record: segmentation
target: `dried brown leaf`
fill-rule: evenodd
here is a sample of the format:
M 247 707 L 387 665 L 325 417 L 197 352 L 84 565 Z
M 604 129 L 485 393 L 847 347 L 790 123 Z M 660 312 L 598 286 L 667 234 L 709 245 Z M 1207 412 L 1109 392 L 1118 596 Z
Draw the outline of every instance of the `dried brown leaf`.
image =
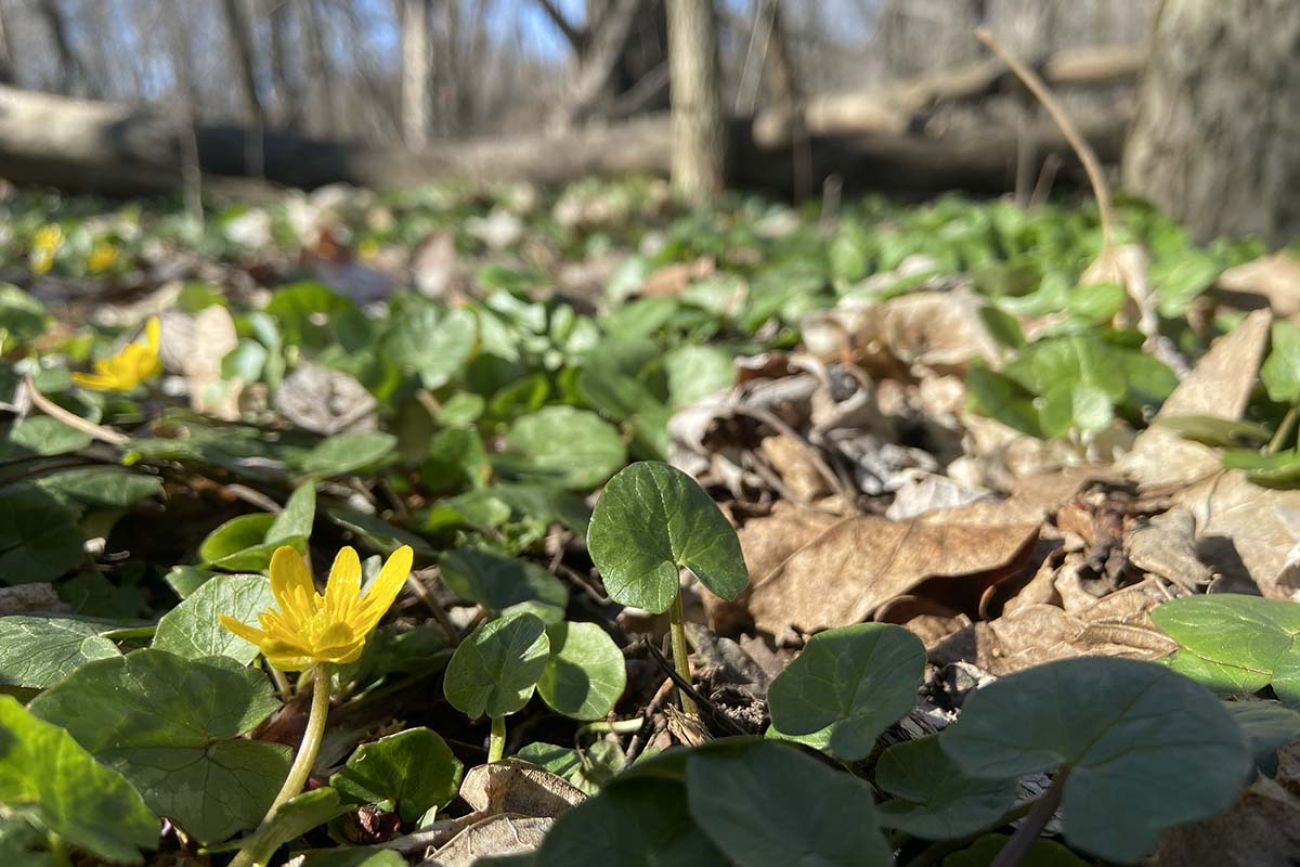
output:
M 527 763 L 507 760 L 474 767 L 467 772 L 461 786 L 460 797 L 478 813 L 505 813 L 525 816 L 554 817 L 586 798 L 581 790 L 559 777 Z

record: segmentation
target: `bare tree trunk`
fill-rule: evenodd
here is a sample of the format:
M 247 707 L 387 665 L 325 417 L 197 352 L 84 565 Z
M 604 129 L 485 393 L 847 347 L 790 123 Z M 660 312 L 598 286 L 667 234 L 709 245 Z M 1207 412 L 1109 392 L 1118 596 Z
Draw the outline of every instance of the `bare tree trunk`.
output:
M 307 129 L 314 134 L 323 136 L 333 133 L 337 126 L 337 113 L 335 109 L 334 96 L 337 90 L 333 67 L 326 51 L 326 43 L 321 20 L 322 12 L 313 0 L 307 0 L 302 4 L 306 73 L 312 97 Z
M 719 77 L 716 14 L 712 0 L 667 0 L 669 33 L 670 79 L 673 124 L 672 181 L 677 191 L 691 200 L 703 201 L 722 192 L 725 176 L 726 130 L 722 108 Z
M 801 200 L 811 193 L 811 161 L 810 138 L 803 112 L 803 97 L 788 42 L 781 7 L 781 0 L 759 0 L 759 8 L 755 18 L 756 27 L 767 29 L 767 50 L 763 66 L 763 77 L 769 100 L 776 109 L 791 118 L 790 133 L 792 148 L 794 188 L 793 193 L 796 200 Z
M 49 31 L 59 59 L 59 91 L 66 94 L 73 94 L 78 85 L 84 87 L 89 83 L 84 65 L 72 46 L 68 33 L 66 21 L 57 0 L 40 0 L 37 10 Z
M 430 125 L 432 66 L 431 36 L 433 4 L 432 0 L 401 0 L 402 18 L 401 22 L 402 40 L 402 115 L 403 137 L 408 148 L 415 150 L 425 147 L 429 141 Z
M 262 139 L 266 124 L 265 108 L 258 92 L 251 32 L 240 0 L 223 0 L 222 8 L 229 37 L 234 50 L 232 56 L 243 105 L 245 121 L 251 131 L 246 144 L 246 159 L 254 168 L 254 174 L 260 175 Z
M 202 176 L 197 138 L 198 116 L 198 95 L 186 27 L 178 4 L 166 4 L 163 14 L 172 58 L 173 73 L 178 85 L 175 97 L 186 125 L 178 133 L 182 193 L 186 209 L 192 221 L 200 227 L 203 223 L 202 194 Z
M 1125 185 L 1171 213 L 1203 240 L 1222 235 L 1256 234 L 1276 244 L 1300 234 L 1300 100 L 1300 5 L 1293 0 L 1255 0 L 1249 3 L 1222 3 L 1217 0 L 1165 0 L 1155 26 L 1152 60 L 1141 92 L 1137 120 L 1128 143 L 1124 172 Z
M 16 73 L 17 63 L 13 53 L 12 40 L 8 24 L 6 8 L 4 0 L 0 0 L 0 84 L 9 85 L 16 84 Z
M 273 89 L 275 94 L 277 123 L 291 129 L 300 129 L 303 120 L 301 82 L 293 63 L 294 55 L 291 38 L 288 28 L 293 5 L 276 0 L 264 0 L 264 8 L 270 31 L 271 49 L 271 72 Z

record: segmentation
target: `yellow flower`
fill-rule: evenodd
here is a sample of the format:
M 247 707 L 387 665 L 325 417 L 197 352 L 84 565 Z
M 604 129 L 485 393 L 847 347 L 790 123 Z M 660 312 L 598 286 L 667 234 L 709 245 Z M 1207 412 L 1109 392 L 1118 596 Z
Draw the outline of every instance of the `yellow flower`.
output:
M 367 637 L 395 600 L 412 567 L 413 549 L 406 545 L 398 549 L 387 559 L 378 576 L 363 595 L 361 591 L 362 566 L 354 548 L 344 547 L 338 553 L 331 568 L 324 595 L 317 592 L 304 558 L 292 548 L 284 545 L 275 551 L 270 564 L 270 586 L 280 609 L 270 608 L 259 614 L 261 629 L 254 628 L 221 613 L 218 619 L 225 628 L 257 646 L 272 666 L 283 671 L 300 671 L 318 663 L 351 663 L 361 655 Z
M 118 248 L 110 242 L 97 243 L 88 258 L 87 267 L 90 273 L 96 274 L 107 270 L 115 263 L 118 257 Z
M 57 250 L 61 245 L 64 237 L 62 229 L 58 225 L 46 224 L 32 234 L 32 247 L 36 250 L 50 252 Z
M 145 325 L 145 341 L 129 343 L 115 356 L 95 361 L 95 374 L 72 373 L 73 382 L 83 387 L 99 390 L 130 391 L 140 384 L 158 375 L 163 368 L 159 358 L 160 346 L 160 323 L 156 317 L 151 317 Z

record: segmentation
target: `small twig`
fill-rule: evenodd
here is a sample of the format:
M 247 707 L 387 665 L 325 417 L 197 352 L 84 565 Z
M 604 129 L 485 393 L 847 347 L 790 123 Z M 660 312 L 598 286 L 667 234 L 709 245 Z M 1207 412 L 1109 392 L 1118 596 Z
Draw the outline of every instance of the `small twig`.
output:
M 986 27 L 978 27 L 975 31 L 976 37 L 998 56 L 1012 71 L 1043 106 L 1072 148 L 1077 153 L 1091 184 L 1099 209 L 1102 238 L 1103 255 L 1113 248 L 1114 240 L 1110 193 L 1102 173 L 1101 165 L 1094 151 L 1040 76 L 1008 52 Z
M 735 723 L 732 719 L 719 711 L 716 704 L 704 696 L 679 674 L 674 667 L 660 649 L 650 642 L 645 642 L 644 645 L 648 650 L 653 660 L 661 667 L 677 688 L 701 707 L 708 709 L 712 718 L 728 730 L 729 734 L 743 736 L 749 734 Z
M 834 472 L 818 450 L 796 431 L 774 414 L 766 410 L 742 405 L 737 405 L 731 408 L 736 414 L 746 416 L 769 426 L 778 433 L 786 436 L 802 448 L 818 473 L 843 500 L 848 508 L 856 510 L 857 495 L 838 474 Z
M 99 441 L 121 448 L 130 441 L 130 437 L 118 432 L 91 422 L 67 410 L 50 400 L 39 391 L 30 375 L 26 375 L 23 380 L 26 392 L 32 404 L 48 415 L 68 426 L 78 430 Z
M 1282 450 L 1288 440 L 1292 437 L 1295 432 L 1300 411 L 1300 404 L 1295 404 L 1290 407 L 1277 430 L 1267 446 L 1266 453 L 1271 456 Z
M 556 563 L 551 571 L 561 573 L 572 581 L 592 599 L 600 605 L 609 605 L 613 601 L 606 595 L 598 591 L 594 585 L 584 576 L 576 570 L 562 563 Z
M 417 597 L 430 611 L 434 619 L 446 634 L 453 647 L 458 646 L 461 640 L 460 634 L 443 608 L 424 585 L 421 578 L 428 577 L 435 582 L 440 580 L 440 570 L 437 566 L 411 573 L 407 578 L 407 585 Z

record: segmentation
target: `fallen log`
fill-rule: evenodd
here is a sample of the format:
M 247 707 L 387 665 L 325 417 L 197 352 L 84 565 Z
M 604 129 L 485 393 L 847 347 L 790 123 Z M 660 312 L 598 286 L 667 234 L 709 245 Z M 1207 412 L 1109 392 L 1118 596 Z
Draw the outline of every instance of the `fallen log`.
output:
M 278 130 L 266 133 L 260 140 L 263 179 L 273 184 L 307 189 L 338 182 L 385 190 L 450 179 L 486 184 L 514 181 L 561 183 L 589 176 L 667 175 L 672 134 L 667 117 L 651 116 L 604 127 L 589 127 L 561 134 L 443 142 L 417 153 L 353 143 L 314 140 Z M 192 132 L 171 115 L 155 108 L 93 102 L 0 87 L 0 175 L 16 183 L 119 195 L 174 192 L 183 184 L 183 140 Z M 1057 132 L 1046 126 L 1020 131 L 1008 125 L 940 137 L 891 132 L 815 134 L 810 139 L 814 183 L 836 174 L 849 186 L 924 193 L 946 189 L 1007 190 L 1019 148 L 1027 147 L 1040 156 L 1067 152 Z M 793 161 L 788 147 L 766 145 L 752 136 L 752 118 L 738 118 L 732 121 L 733 151 L 731 178 L 736 185 L 786 193 L 791 189 Z M 235 127 L 205 126 L 195 131 L 200 169 L 209 178 L 249 177 L 247 131 Z M 1104 160 L 1119 157 L 1127 118 L 1119 113 L 1082 120 L 1088 137 Z
M 805 100 L 802 108 L 803 124 L 812 135 L 835 135 L 874 132 L 901 134 L 916 128 L 925 114 L 942 105 L 951 105 L 978 100 L 1020 87 L 1006 65 L 996 58 L 969 67 L 947 71 L 875 90 L 829 94 Z M 1062 50 L 1037 65 L 1041 76 L 1053 87 L 1100 87 L 1134 83 L 1145 65 L 1149 50 L 1142 44 Z M 753 139 L 764 147 L 777 147 L 789 141 L 794 120 L 787 109 L 776 107 L 760 112 L 754 121 Z

